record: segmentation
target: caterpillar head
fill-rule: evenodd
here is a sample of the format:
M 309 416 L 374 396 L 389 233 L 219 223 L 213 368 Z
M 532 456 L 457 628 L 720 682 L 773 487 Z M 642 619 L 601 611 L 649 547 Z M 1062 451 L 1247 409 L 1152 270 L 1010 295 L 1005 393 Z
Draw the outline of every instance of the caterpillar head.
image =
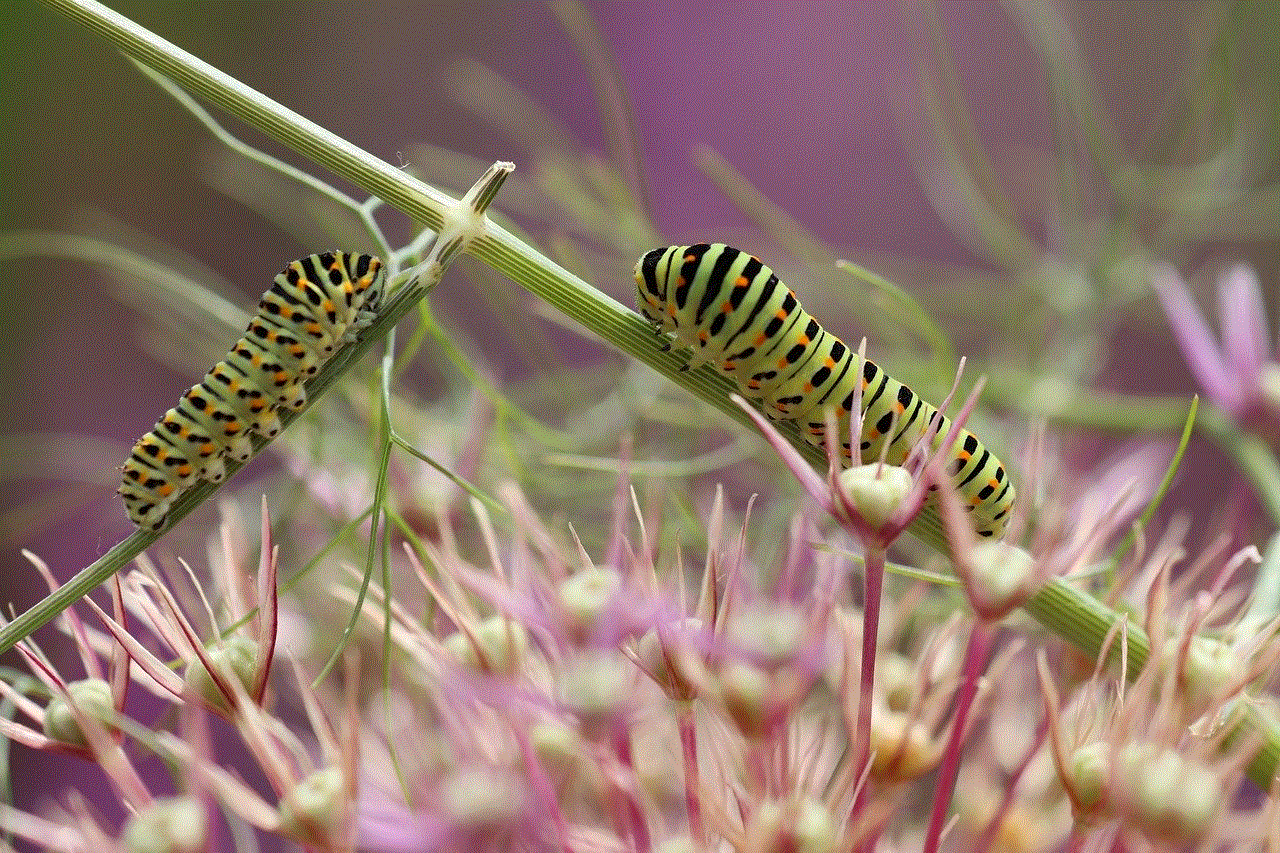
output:
M 637 262 L 634 269 L 634 276 L 636 283 L 636 306 L 640 313 L 650 322 L 656 325 L 663 324 L 667 318 L 665 313 L 666 295 L 666 283 L 665 276 L 659 276 L 658 268 L 664 256 L 671 250 L 665 247 L 652 250 L 643 255 Z

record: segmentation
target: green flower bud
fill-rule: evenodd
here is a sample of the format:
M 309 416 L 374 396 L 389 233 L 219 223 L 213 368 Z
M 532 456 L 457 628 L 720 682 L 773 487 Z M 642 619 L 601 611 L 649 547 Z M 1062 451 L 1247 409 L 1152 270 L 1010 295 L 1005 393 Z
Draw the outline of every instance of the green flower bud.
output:
M 255 673 L 255 661 L 258 643 L 243 634 L 234 634 L 207 647 L 206 653 L 221 678 L 239 683 L 247 691 L 251 690 Z M 212 707 L 229 710 L 229 700 L 198 658 L 188 665 L 186 673 L 187 682 L 197 695 Z
M 343 774 L 336 768 L 325 768 L 312 773 L 293 786 L 280 801 L 279 807 L 281 830 L 288 835 L 305 843 L 326 844 L 343 828 L 349 814 L 350 800 L 347 793 Z
M 1073 799 L 1078 808 L 1089 814 L 1101 811 L 1104 816 L 1107 812 L 1104 801 L 1111 771 L 1111 749 L 1109 743 L 1095 742 L 1080 747 L 1069 756 L 1064 771 L 1067 777 L 1064 782 L 1073 795 Z
M 120 836 L 120 845 L 126 853 L 195 853 L 206 849 L 207 839 L 206 815 L 200 802 L 192 797 L 176 797 L 156 800 L 144 809 L 129 817 Z
M 1168 839 L 1185 842 L 1198 840 L 1211 828 L 1224 797 L 1223 781 L 1208 767 L 1171 749 L 1147 743 L 1132 743 L 1121 748 L 1116 758 L 1115 797 L 1130 821 L 1148 831 Z
M 92 678 L 73 682 L 67 685 L 67 694 L 81 713 L 99 721 L 109 730 L 114 730 L 115 710 L 110 686 L 105 680 Z M 66 697 L 59 693 L 50 701 L 45 710 L 43 725 L 44 733 L 50 738 L 79 746 L 87 746 L 88 742 Z

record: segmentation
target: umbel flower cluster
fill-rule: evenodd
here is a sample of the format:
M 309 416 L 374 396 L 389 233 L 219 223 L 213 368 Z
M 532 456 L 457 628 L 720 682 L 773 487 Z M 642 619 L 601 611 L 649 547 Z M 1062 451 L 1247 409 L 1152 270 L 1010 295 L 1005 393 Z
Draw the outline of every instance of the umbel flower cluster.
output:
M 1172 570 L 1187 559 L 1176 528 L 1125 562 L 1116 589 L 1152 642 L 1151 661 L 1136 675 L 1126 666 L 1121 633 L 1095 661 L 1004 616 L 1038 586 L 1042 571 L 1074 571 L 1096 559 L 1097 530 L 1037 543 L 1032 551 L 959 537 L 960 588 L 886 571 L 883 550 L 920 480 L 894 485 L 896 468 L 824 482 L 799 461 L 797 469 L 838 523 L 822 524 L 797 514 L 775 549 L 760 546 L 748 515 L 733 512 L 718 492 L 701 518 L 702 541 L 683 549 L 665 532 L 671 524 L 619 479 L 608 537 L 594 556 L 566 525 L 543 521 L 514 482 L 498 488 L 499 506 L 447 500 L 427 532 L 410 533 L 391 562 L 394 591 L 372 582 L 338 669 L 317 683 L 313 675 L 360 596 L 360 573 L 307 579 L 308 595 L 283 599 L 276 591 L 298 568 L 273 536 L 264 500 L 257 539 L 230 503 L 210 548 L 210 587 L 176 579 L 147 562 L 112 582 L 111 613 L 86 600 L 90 621 L 69 610 L 60 624 L 80 649 L 81 672 L 61 672 L 32 644 L 19 646 L 44 690 L 3 691 L 30 723 L 4 723 L 4 734 L 27 748 L 72 754 L 109 781 L 125 818 L 118 828 L 100 816 L 113 808 L 64 791 L 41 816 L 0 810 L 6 830 L 58 850 L 217 850 L 249 829 L 318 850 L 561 851 L 739 851 L 1158 849 L 1270 849 L 1280 827 L 1272 799 L 1241 795 L 1262 740 L 1239 727 L 1247 715 L 1271 720 L 1272 705 L 1245 691 L 1273 666 L 1275 651 L 1222 590 L 1256 552 L 1206 551 L 1174 581 Z M 308 480 L 319 506 L 341 498 L 326 476 Z M 404 477 L 395 502 L 406 512 L 422 487 Z M 880 601 L 868 581 L 876 573 L 891 580 Z M 147 755 L 158 755 L 169 772 L 157 775 Z

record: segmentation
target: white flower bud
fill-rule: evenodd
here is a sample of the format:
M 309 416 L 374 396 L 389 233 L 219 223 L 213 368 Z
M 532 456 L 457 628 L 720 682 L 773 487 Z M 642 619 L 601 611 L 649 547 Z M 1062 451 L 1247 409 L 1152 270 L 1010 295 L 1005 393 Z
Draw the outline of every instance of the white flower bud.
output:
M 520 819 L 526 807 L 528 782 L 500 769 L 468 768 L 454 773 L 443 781 L 439 789 L 440 805 L 443 812 L 449 816 L 455 825 L 476 832 L 510 827 Z
M 585 636 L 591 633 L 600 617 L 608 611 L 622 586 L 621 576 L 613 569 L 591 567 L 566 578 L 561 584 L 558 593 L 560 605 L 570 631 L 579 636 Z
M 967 556 L 972 573 L 966 580 L 966 591 L 975 610 L 987 617 L 1001 616 L 1021 605 L 1032 592 L 1036 580 L 1034 559 L 1025 549 L 1000 541 L 983 541 L 974 545 Z
M 837 477 L 837 486 L 848 502 L 854 506 L 861 517 L 872 529 L 884 526 L 901 506 L 914 484 L 911 474 L 905 469 L 897 466 L 871 464 L 858 466 L 841 471 Z
M 560 683 L 562 702 L 565 708 L 578 716 L 584 731 L 593 737 L 603 733 L 620 719 L 628 707 L 633 689 L 634 664 L 621 654 L 603 652 L 584 656 L 570 663 L 563 674 Z
M 486 618 L 473 628 L 473 638 L 458 630 L 444 639 L 443 646 L 461 664 L 475 671 L 510 676 L 519 671 L 528 649 L 528 635 L 524 626 L 497 615 Z
M 841 848 L 842 840 L 836 823 L 826 806 L 809 796 L 794 802 L 769 801 L 762 804 L 752 817 L 746 829 L 745 851 L 752 853 L 831 853 Z

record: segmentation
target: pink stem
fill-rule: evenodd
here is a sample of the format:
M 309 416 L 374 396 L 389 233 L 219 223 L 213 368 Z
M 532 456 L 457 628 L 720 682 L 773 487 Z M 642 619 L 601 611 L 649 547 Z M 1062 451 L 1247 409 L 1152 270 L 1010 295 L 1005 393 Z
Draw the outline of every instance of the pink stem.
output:
M 701 814 L 699 794 L 700 785 L 697 758 L 696 728 L 691 705 L 686 704 L 679 714 L 678 725 L 683 754 L 685 787 L 685 798 L 690 834 L 695 843 L 695 849 L 705 849 L 707 845 Z
M 651 839 L 633 789 L 623 791 L 626 812 L 633 848 L 637 853 L 648 853 L 651 849 Z M 614 734 L 613 746 L 620 763 L 630 771 L 631 778 L 635 779 L 634 765 L 629 738 L 625 729 Z
M 870 759 L 870 737 L 874 675 L 885 563 L 885 550 L 869 543 L 864 558 L 864 613 L 862 635 L 862 647 L 859 682 L 858 715 L 854 746 L 855 766 L 859 768 L 859 775 L 863 774 Z M 861 812 L 867 793 L 868 786 L 864 784 L 859 791 L 852 808 L 855 816 Z
M 956 699 L 956 714 L 936 782 L 936 792 L 928 833 L 921 853 L 937 853 L 947 809 L 953 794 L 968 717 L 994 636 L 992 629 L 985 622 L 977 622 L 971 631 L 963 669 L 963 678 Z
M 568 853 L 569 847 L 567 822 L 561 809 L 551 782 L 550 782 L 526 732 L 517 730 L 516 739 L 522 754 L 534 792 L 552 823 L 556 831 L 559 850 L 563 853 Z

